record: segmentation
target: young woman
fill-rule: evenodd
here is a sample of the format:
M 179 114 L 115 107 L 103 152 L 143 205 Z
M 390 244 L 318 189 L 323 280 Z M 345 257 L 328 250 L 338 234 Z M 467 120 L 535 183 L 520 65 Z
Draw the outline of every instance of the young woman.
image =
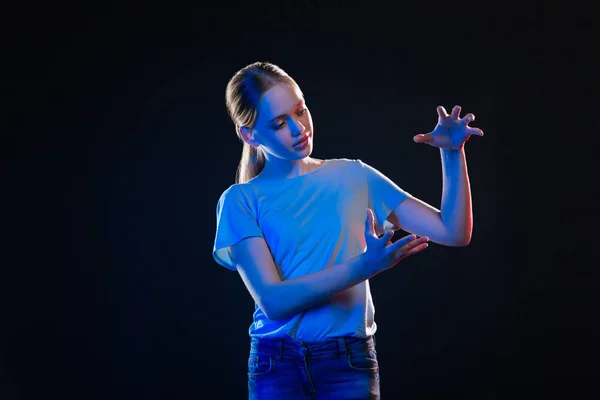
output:
M 255 303 L 254 319 L 249 329 L 248 387 L 250 399 L 379 399 L 379 371 L 374 335 L 377 329 L 368 279 L 394 266 L 402 259 L 426 249 L 429 240 L 446 246 L 465 246 L 470 242 L 472 223 L 471 198 L 463 145 L 471 135 L 483 135 L 482 130 L 467 126 L 475 118 L 471 113 L 460 119 L 460 107 L 455 106 L 449 116 L 443 107 L 438 107 L 438 123 L 432 132 L 415 136 L 413 141 L 440 147 L 443 174 L 441 211 L 410 195 L 377 170 L 360 160 L 312 158 L 314 131 L 311 115 L 298 84 L 282 69 L 272 63 L 256 62 L 238 71 L 227 84 L 226 105 L 244 147 L 236 182 L 223 192 L 217 204 L 217 228 L 212 256 L 218 263 L 239 273 Z M 412 233 L 392 243 L 391 239 L 396 228 Z

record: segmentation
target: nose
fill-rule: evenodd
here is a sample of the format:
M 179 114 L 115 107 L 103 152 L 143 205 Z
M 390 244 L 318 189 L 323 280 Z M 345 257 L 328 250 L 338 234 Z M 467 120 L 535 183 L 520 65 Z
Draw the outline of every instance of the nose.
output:
M 304 125 L 301 124 L 300 121 L 299 121 L 294 118 L 290 118 L 292 119 L 292 123 L 290 127 L 292 132 L 292 134 L 297 135 L 302 133 L 305 129 Z

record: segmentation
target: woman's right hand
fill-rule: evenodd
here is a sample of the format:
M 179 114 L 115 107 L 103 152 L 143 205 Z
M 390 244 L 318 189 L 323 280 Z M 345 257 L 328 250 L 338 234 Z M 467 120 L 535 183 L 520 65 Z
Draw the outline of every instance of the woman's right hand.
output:
M 391 239 L 394 233 L 394 230 L 389 230 L 380 238 L 377 237 L 374 227 L 374 216 L 371 209 L 367 209 L 367 215 L 365 227 L 365 236 L 367 248 L 365 253 L 361 255 L 365 266 L 373 271 L 374 275 L 378 273 L 391 268 L 404 258 L 417 253 L 427 248 L 428 237 L 417 237 L 413 234 L 408 235 L 392 243 Z

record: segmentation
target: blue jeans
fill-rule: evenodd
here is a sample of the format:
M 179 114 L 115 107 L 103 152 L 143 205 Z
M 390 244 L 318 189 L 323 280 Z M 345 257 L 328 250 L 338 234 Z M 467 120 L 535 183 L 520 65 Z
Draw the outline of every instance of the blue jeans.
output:
M 346 336 L 318 341 L 297 341 L 289 337 L 282 339 L 263 339 L 251 338 L 250 354 L 248 361 L 248 388 L 250 400 L 285 400 L 308 399 L 324 400 L 334 399 L 355 400 L 380 399 L 379 369 L 374 336 L 364 339 Z

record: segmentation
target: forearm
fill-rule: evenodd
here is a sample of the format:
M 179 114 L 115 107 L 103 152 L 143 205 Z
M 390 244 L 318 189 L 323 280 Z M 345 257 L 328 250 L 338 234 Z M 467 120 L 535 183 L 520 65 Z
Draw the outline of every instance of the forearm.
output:
M 461 150 L 440 149 L 442 162 L 443 184 L 441 207 L 441 218 L 446 229 L 459 245 L 467 245 L 470 241 L 472 230 L 472 207 L 470 186 L 467 168 L 464 146 Z
M 345 262 L 331 266 L 318 272 L 292 279 L 282 281 L 271 288 L 269 294 L 269 313 L 268 318 L 274 320 L 281 319 L 322 303 L 334 295 L 359 283 L 377 274 L 365 267 L 360 256 Z

